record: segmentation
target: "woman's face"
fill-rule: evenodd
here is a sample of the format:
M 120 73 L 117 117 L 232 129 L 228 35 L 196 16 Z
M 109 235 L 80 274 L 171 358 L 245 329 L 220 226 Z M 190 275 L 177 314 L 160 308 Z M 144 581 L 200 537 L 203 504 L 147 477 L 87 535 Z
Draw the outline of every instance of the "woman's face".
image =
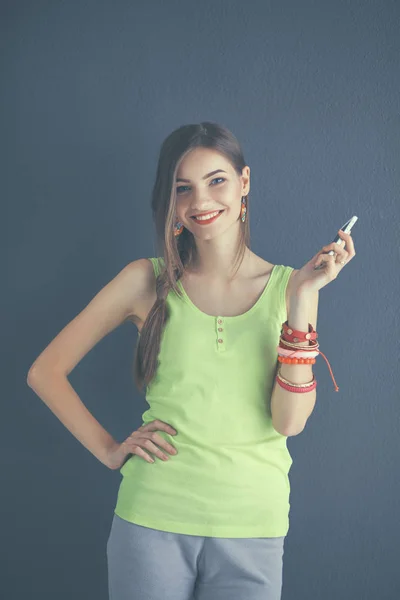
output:
M 175 184 L 176 192 L 176 219 L 197 237 L 207 239 L 231 226 L 239 220 L 241 208 L 241 198 L 249 192 L 250 168 L 245 166 L 240 177 L 225 157 L 215 150 L 206 148 L 196 148 L 185 157 L 178 170 Z M 191 216 L 211 211 L 223 211 L 216 219 L 203 225 L 195 221 Z

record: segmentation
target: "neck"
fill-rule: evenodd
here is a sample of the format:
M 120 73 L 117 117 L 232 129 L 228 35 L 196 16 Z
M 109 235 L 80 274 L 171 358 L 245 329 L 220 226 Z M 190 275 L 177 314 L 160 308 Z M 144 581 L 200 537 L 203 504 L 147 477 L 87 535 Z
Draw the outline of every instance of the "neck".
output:
M 192 265 L 189 269 L 190 273 L 203 277 L 220 281 L 228 280 L 232 276 L 236 255 L 236 249 L 232 249 L 220 246 L 216 248 L 211 243 L 203 242 L 200 248 L 197 245 L 197 255 L 194 260 Z M 236 276 L 246 273 L 249 269 L 252 252 L 246 247 L 243 259 Z

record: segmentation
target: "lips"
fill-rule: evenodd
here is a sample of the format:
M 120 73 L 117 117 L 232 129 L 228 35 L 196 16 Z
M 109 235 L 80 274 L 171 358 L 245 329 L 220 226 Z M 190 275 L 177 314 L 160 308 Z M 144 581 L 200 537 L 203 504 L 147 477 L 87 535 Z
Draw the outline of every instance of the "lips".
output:
M 195 219 L 197 217 L 204 217 L 206 216 L 214 213 L 218 211 L 214 210 L 212 211 L 208 211 L 208 212 L 195 215 L 193 215 L 189 218 Z M 219 213 L 223 212 L 224 211 L 220 210 Z
M 191 217 L 198 226 L 205 226 L 205 225 L 214 223 L 224 211 L 222 210 L 217 212 L 213 217 L 206 219 L 199 220 L 195 217 L 193 216 Z M 208 214 L 212 214 L 212 212 L 210 213 L 206 213 Z

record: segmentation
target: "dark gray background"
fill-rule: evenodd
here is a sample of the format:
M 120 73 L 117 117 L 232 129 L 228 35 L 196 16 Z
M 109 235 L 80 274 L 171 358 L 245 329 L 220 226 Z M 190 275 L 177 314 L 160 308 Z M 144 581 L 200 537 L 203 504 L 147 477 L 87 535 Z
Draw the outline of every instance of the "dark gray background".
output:
M 106 545 L 121 475 L 104 467 L 65 428 L 25 382 L 32 361 L 57 334 L 127 262 L 155 255 L 155 236 L 151 219 L 150 198 L 160 144 L 173 129 L 184 124 L 209 120 L 226 125 L 239 138 L 251 170 L 252 250 L 270 262 L 300 267 L 324 245 L 330 243 L 341 225 L 354 213 L 360 218 L 353 232 L 357 255 L 334 281 L 321 290 L 318 324 L 320 347 L 329 360 L 340 390 L 337 394 L 322 356 L 314 366 L 318 383 L 316 408 L 302 434 L 287 440 L 292 457 L 290 530 L 285 544 L 283 600 L 396 600 L 400 589 L 398 560 L 400 532 L 399 507 L 399 302 L 399 3 L 394 1 L 209 1 L 49 1 L 1 2 L 2 244 L 2 461 L 0 595 L 7 600 L 21 600 L 28 595 L 43 600 L 107 599 Z M 137 328 L 127 323 L 108 336 L 84 358 L 69 379 L 88 409 L 117 440 L 122 441 L 139 426 L 147 402 L 136 391 L 130 374 Z

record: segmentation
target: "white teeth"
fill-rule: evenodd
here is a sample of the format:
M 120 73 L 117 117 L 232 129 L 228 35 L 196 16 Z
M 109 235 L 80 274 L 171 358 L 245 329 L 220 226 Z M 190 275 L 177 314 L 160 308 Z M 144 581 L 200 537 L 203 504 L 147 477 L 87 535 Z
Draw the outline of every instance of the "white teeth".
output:
M 208 214 L 210 215 L 199 217 L 201 216 L 195 217 L 193 217 L 197 220 L 208 220 L 215 216 L 220 212 L 218 211 L 217 211 L 213 213 Z

